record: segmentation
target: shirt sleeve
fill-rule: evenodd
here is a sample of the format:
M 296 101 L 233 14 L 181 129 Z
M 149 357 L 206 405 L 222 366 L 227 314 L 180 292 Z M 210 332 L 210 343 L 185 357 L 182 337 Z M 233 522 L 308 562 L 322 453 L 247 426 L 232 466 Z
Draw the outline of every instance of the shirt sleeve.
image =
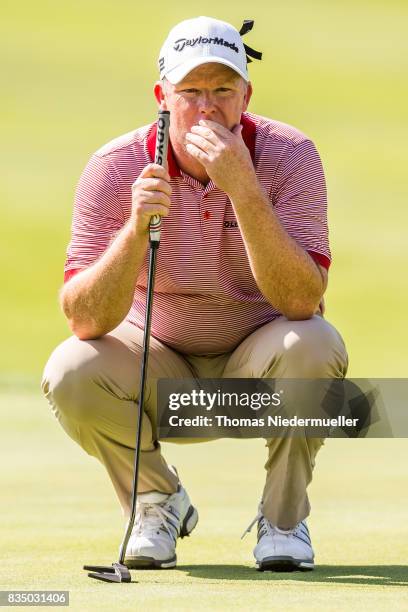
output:
M 116 234 L 124 224 L 124 216 L 119 200 L 117 187 L 105 157 L 94 154 L 89 161 L 81 176 L 76 190 L 73 215 L 71 237 L 67 250 L 64 272 L 65 281 L 72 277 L 76 272 L 89 266 L 101 257 Z
M 309 140 L 305 140 L 295 146 L 291 146 L 278 168 L 275 185 L 271 195 L 275 210 L 282 224 L 290 236 L 311 255 L 316 262 L 328 269 L 331 262 L 331 254 L 329 244 L 327 216 L 327 192 L 324 172 L 319 154 L 313 142 Z

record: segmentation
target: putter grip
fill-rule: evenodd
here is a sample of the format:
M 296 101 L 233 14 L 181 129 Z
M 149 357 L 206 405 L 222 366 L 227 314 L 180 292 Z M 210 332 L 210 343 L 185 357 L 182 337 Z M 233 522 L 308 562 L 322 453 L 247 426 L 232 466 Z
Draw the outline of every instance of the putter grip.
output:
M 167 161 L 167 155 L 169 138 L 170 112 L 163 110 L 159 110 L 158 114 L 157 129 L 155 155 L 155 163 L 166 167 Z M 154 215 L 150 221 L 149 230 L 151 243 L 160 243 L 161 223 L 161 217 L 158 215 Z

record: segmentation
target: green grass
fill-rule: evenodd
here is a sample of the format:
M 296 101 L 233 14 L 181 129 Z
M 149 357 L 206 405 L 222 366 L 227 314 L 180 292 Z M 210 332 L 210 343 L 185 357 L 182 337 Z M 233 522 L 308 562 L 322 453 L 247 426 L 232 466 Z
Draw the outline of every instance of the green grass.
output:
M 0 25 L 0 52 L 3 59 L 0 163 L 2 168 L 0 237 L 2 349 L 0 353 L 2 496 L 0 566 L 2 588 L 65 588 L 71 591 L 72 610 L 125 610 L 144 605 L 150 609 L 256 609 L 402 610 L 406 585 L 406 480 L 407 448 L 404 440 L 333 440 L 322 450 L 311 489 L 313 512 L 310 521 L 319 566 L 315 573 L 284 576 L 257 573 L 251 569 L 253 537 L 238 538 L 254 514 L 262 484 L 264 455 L 261 441 L 226 441 L 187 447 L 166 446 L 167 456 L 177 464 L 202 516 L 192 539 L 180 542 L 178 571 L 140 573 L 140 584 L 106 585 L 91 582 L 81 570 L 82 563 L 114 561 L 122 532 L 121 518 L 111 487 L 101 467 L 67 439 L 32 386 L 38 387 L 41 372 L 50 352 L 69 332 L 57 305 L 75 185 L 90 154 L 113 137 L 154 120 L 156 109 L 152 94 L 158 50 L 168 29 L 181 19 L 204 13 L 241 25 L 242 18 L 255 18 L 255 28 L 245 39 L 264 54 L 263 62 L 250 65 L 255 91 L 250 110 L 297 126 L 312 138 L 320 151 L 327 177 L 333 262 L 327 295 L 327 316 L 344 335 L 350 354 L 350 377 L 402 377 L 407 376 L 408 312 L 406 228 L 408 224 L 406 164 L 408 80 L 407 3 L 402 0 L 345 0 L 338 2 L 296 0 L 284 3 L 247 2 L 210 0 L 199 9 L 186 2 L 143 4 L 128 0 L 74 0 L 67 2 L 20 0 L 3 7 Z
M 255 514 L 264 479 L 265 450 L 261 440 L 238 441 L 226 440 L 186 446 L 164 444 L 166 458 L 176 464 L 192 499 L 199 509 L 200 521 L 192 535 L 178 543 L 178 570 L 131 572 L 138 583 L 111 585 L 92 581 L 81 568 L 84 563 L 109 564 L 117 559 L 123 524 L 119 506 L 102 467 L 68 438 L 54 419 L 45 400 L 36 393 L 5 394 L 0 397 L 0 428 L 8 433 L 1 442 L 0 461 L 6 468 L 2 474 L 2 492 L 0 570 L 1 589 L 15 590 L 58 589 L 70 590 L 71 610 L 131 610 L 143 606 L 153 610 L 229 610 L 269 609 L 279 607 L 297 610 L 404 610 L 403 598 L 408 584 L 408 570 L 406 563 L 407 521 L 406 464 L 408 460 L 408 449 L 404 440 L 329 440 L 318 455 L 314 481 L 310 488 L 312 511 L 309 523 L 316 553 L 317 569 L 311 573 L 282 574 L 260 573 L 253 568 L 254 531 L 241 541 L 240 536 Z

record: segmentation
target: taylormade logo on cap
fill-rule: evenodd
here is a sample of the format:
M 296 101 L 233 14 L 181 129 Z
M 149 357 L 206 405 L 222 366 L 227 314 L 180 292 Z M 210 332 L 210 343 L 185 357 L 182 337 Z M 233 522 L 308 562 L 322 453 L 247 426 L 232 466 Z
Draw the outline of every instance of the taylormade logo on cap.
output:
M 207 17 L 199 17 L 181 22 L 171 30 L 161 49 L 158 62 L 160 73 L 160 79 L 165 77 L 173 84 L 180 82 L 188 73 L 198 66 L 207 63 L 219 63 L 228 66 L 240 75 L 244 80 L 248 81 L 247 60 L 244 45 L 238 30 L 226 22 Z
M 175 42 L 174 49 L 176 51 L 182 51 L 186 45 L 194 47 L 197 44 L 216 44 L 230 47 L 232 49 L 237 53 L 239 53 L 237 46 L 233 42 L 229 42 L 221 38 L 216 37 L 212 38 L 208 38 L 200 36 L 200 37 L 193 39 L 180 39 Z

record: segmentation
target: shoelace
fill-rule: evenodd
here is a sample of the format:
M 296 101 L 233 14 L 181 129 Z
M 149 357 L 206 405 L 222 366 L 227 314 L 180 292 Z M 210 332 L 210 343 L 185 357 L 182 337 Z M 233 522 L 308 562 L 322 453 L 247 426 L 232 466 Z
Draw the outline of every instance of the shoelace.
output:
M 245 536 L 245 535 L 251 531 L 255 523 L 257 523 L 263 516 L 262 512 L 259 508 L 257 514 L 253 520 L 245 530 L 242 535 L 241 538 L 242 540 Z
M 177 538 L 178 534 L 178 528 L 173 521 L 178 521 L 178 515 L 174 514 L 164 506 L 166 504 L 138 502 L 138 511 L 133 532 L 139 534 L 143 532 L 146 536 L 149 533 L 155 533 L 164 527 L 170 536 L 170 537 Z M 169 523 L 174 530 L 172 533 Z
M 257 515 L 243 533 L 240 539 L 243 539 L 248 532 L 249 534 L 254 525 L 259 521 L 260 521 L 258 532 L 258 539 L 264 535 L 273 535 L 273 533 L 277 533 L 288 536 L 292 535 L 296 535 L 300 530 L 301 526 L 304 525 L 304 528 L 308 531 L 306 526 L 303 521 L 298 524 L 295 528 L 287 530 L 283 530 L 277 527 L 274 527 L 263 515 L 261 507 L 259 507 Z

